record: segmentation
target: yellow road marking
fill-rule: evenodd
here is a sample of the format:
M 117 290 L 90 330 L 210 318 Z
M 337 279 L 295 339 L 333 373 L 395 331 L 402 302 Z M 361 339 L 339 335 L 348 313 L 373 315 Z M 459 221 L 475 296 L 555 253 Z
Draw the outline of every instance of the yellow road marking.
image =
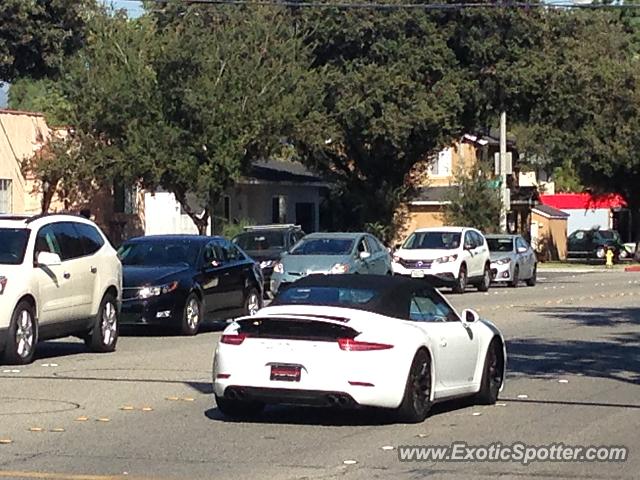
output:
M 135 480 L 144 480 L 140 477 L 133 477 L 126 475 L 97 475 L 75 474 L 70 474 L 47 472 L 19 471 L 4 471 L 0 470 L 0 478 L 11 478 L 57 480 Z

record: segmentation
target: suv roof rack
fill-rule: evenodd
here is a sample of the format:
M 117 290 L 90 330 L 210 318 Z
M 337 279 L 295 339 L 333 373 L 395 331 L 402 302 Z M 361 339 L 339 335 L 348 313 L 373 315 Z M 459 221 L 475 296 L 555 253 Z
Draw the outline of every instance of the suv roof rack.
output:
M 37 214 L 29 217 L 26 221 L 27 224 L 42 218 L 53 216 L 71 216 L 80 217 L 82 216 L 78 213 L 72 212 L 50 212 L 52 213 Z
M 244 229 L 246 231 L 262 230 L 273 229 L 286 229 L 290 228 L 301 229 L 301 225 L 289 224 L 268 224 L 270 225 L 265 225 L 245 226 Z
M 27 214 L 0 214 L 0 220 L 17 221 L 28 221 L 31 217 L 31 215 Z

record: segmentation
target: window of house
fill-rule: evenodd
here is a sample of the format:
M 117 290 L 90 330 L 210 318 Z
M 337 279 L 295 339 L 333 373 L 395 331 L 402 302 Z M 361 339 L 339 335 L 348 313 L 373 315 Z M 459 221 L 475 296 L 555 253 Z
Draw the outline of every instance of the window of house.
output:
M 272 199 L 272 223 L 277 224 L 283 224 L 287 222 L 286 210 L 287 210 L 286 200 L 286 196 L 274 196 Z
M 0 179 L 0 213 L 12 213 L 12 179 Z
M 231 219 L 230 206 L 230 198 L 228 195 L 223 197 L 223 206 L 224 210 L 223 215 L 224 213 L 224 218 L 228 223 Z
M 137 189 L 135 186 L 127 185 L 121 181 L 116 181 L 114 184 L 114 212 L 117 213 L 134 214 L 137 210 Z
M 446 148 L 448 149 L 441 150 L 436 157 L 430 167 L 430 174 L 434 176 L 450 176 L 452 172 L 452 158 L 453 148 Z

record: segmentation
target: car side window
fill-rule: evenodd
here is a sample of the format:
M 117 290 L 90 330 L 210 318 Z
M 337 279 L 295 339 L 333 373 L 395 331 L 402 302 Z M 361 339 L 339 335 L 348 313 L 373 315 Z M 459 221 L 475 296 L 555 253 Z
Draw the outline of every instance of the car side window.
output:
M 98 251 L 104 245 L 105 241 L 96 228 L 88 224 L 74 223 L 74 225 L 80 236 L 84 247 L 84 252 L 86 255 L 90 255 Z
M 470 232 L 474 241 L 475 247 L 482 247 L 484 244 L 484 240 L 481 234 L 477 232 L 473 231 L 471 232 Z
M 441 298 L 436 295 L 431 294 L 427 292 L 416 292 L 412 299 L 410 309 L 410 319 L 414 321 L 425 322 L 434 322 L 457 321 L 458 317 L 453 311 Z
M 222 248 L 214 243 L 209 243 L 211 244 L 206 245 L 203 252 L 203 267 L 217 267 L 222 264 L 224 260 L 224 256 Z
M 519 236 L 516 240 L 516 246 L 518 249 L 523 248 L 528 250 L 529 247 L 526 241 L 520 237 Z
M 53 229 L 52 225 L 48 225 L 41 228 L 37 233 L 34 254 L 34 260 L 36 259 L 38 254 L 42 252 L 50 253 L 54 253 L 58 255 L 62 258 L 62 253 Z
M 364 237 L 359 240 L 357 248 L 358 253 L 367 252 L 369 251 Z
M 240 251 L 236 246 L 230 243 L 226 242 L 222 244 L 222 249 L 226 257 L 226 260 L 230 262 L 241 261 L 245 258 Z
M 85 255 L 84 244 L 81 236 L 72 222 L 62 222 L 60 223 L 51 224 L 62 253 L 61 259 L 64 261 L 78 258 Z
M 476 247 L 475 243 L 472 236 L 472 232 L 469 231 L 465 233 L 464 240 L 464 248 L 467 249 L 471 249 Z

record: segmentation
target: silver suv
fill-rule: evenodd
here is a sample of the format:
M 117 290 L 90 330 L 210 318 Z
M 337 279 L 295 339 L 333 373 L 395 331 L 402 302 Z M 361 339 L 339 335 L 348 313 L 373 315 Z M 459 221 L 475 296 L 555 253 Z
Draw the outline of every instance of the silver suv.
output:
M 118 321 L 122 287 L 122 267 L 116 252 L 100 229 L 91 221 L 79 216 L 54 214 L 41 216 L 0 216 L 0 354 L 4 351 L 4 362 L 25 365 L 33 360 L 36 345 L 38 341 L 74 335 L 83 338 L 88 347 L 94 352 L 110 352 L 115 350 L 118 336 Z

